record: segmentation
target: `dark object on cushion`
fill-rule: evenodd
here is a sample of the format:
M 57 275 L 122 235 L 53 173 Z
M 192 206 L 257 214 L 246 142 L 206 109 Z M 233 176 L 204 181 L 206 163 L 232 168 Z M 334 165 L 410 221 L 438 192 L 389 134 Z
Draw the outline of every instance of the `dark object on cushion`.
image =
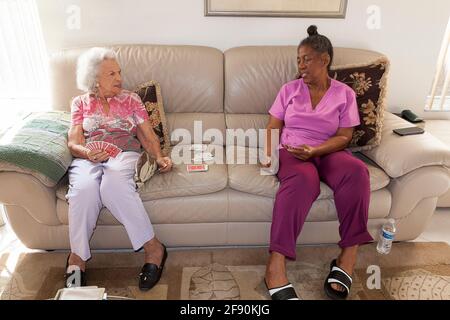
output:
M 352 87 L 355 92 L 360 116 L 361 124 L 355 128 L 352 141 L 348 147 L 354 152 L 364 150 L 368 150 L 380 145 L 382 130 L 384 113 L 386 106 L 387 77 L 389 68 L 389 62 L 387 58 L 382 58 L 370 64 L 354 66 L 338 66 L 334 68 L 329 72 L 331 77 Z
M 139 86 L 135 91 L 140 97 L 148 113 L 150 123 L 154 130 L 155 134 L 159 137 L 160 145 L 163 156 L 169 156 L 170 152 L 170 142 L 163 104 L 160 86 L 157 81 L 149 81 Z M 136 182 L 138 189 L 142 187 L 156 173 L 157 169 L 156 159 L 155 159 L 144 151 L 141 155 L 136 164 L 134 181 Z
M 407 110 L 403 110 L 401 113 L 401 117 L 406 120 L 412 123 L 419 123 L 425 121 L 410 110 L 408 108 Z
M 163 104 L 160 86 L 158 82 L 154 81 L 150 81 L 141 85 L 133 91 L 140 96 L 140 97 L 148 113 L 152 127 L 159 138 L 162 152 L 165 156 L 169 155 L 170 149 L 170 142 Z
M 413 135 L 422 134 L 425 132 L 422 128 L 416 127 L 410 127 L 408 128 L 394 129 L 393 132 L 401 136 Z

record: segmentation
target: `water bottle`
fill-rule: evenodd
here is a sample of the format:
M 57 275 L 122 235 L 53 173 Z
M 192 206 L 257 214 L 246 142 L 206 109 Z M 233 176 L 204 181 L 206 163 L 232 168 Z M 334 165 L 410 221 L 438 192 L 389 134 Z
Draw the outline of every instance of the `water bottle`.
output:
M 377 249 L 378 252 L 382 254 L 389 254 L 391 250 L 392 244 L 394 240 L 395 234 L 396 233 L 395 220 L 393 219 L 389 219 L 382 227 L 380 234 L 380 238 L 378 242 Z

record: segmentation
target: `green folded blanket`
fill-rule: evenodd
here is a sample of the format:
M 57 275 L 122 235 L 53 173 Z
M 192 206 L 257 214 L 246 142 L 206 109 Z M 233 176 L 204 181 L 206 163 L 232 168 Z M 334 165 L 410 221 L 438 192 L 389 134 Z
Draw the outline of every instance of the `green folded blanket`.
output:
M 38 112 L 32 113 L 4 134 L 0 139 L 0 171 L 12 171 L 30 174 L 37 178 L 45 185 L 51 187 L 55 186 L 58 182 L 66 173 L 72 161 L 72 156 L 67 146 L 67 134 L 70 127 L 70 112 Z

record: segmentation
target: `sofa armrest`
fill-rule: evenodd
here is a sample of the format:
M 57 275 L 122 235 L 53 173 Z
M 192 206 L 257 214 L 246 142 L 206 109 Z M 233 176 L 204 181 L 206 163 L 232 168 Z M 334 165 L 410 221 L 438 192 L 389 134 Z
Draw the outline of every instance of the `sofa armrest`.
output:
M 67 135 L 70 125 L 70 113 L 64 112 L 37 112 L 31 114 L 18 123 L 1 137 L 0 142 L 0 172 L 14 172 L 32 175 L 44 185 L 48 187 L 54 187 L 67 171 L 72 161 L 72 156 L 67 145 Z
M 51 188 L 44 185 L 36 178 L 29 174 L 13 172 L 0 172 L 0 203 L 6 205 L 7 207 L 14 206 L 21 207 L 38 223 L 50 226 L 61 225 L 56 213 L 56 187 Z M 7 209 L 6 212 L 9 214 Z
M 412 124 L 389 112 L 385 112 L 382 133 L 381 145 L 373 149 L 361 152 L 366 156 L 376 163 L 392 178 L 397 178 L 419 168 L 429 166 L 441 166 L 450 167 L 450 149 L 442 142 L 427 132 L 419 135 L 405 136 L 399 136 L 393 133 L 393 129 L 404 128 L 413 126 Z
M 388 187 L 387 187 L 391 193 L 392 197 L 392 203 L 389 217 L 397 219 L 402 219 L 410 215 L 410 214 L 424 199 L 434 199 L 435 203 L 434 204 L 433 213 L 438 198 L 448 190 L 450 183 L 450 176 L 447 175 L 446 168 L 439 166 L 431 166 L 417 169 L 396 179 L 392 179 Z

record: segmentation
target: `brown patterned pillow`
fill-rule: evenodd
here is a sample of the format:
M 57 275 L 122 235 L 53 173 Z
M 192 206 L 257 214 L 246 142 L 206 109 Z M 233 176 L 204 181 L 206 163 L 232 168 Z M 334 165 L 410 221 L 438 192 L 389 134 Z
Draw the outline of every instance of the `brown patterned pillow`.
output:
M 166 119 L 164 110 L 163 103 L 160 86 L 158 82 L 154 81 L 150 81 L 141 85 L 133 91 L 139 95 L 148 113 L 150 120 L 149 120 L 157 136 L 159 137 L 161 149 L 164 156 L 168 156 L 170 149 L 170 143 Z
M 389 62 L 387 58 L 382 58 L 370 64 L 362 65 L 337 66 L 329 72 L 332 78 L 342 82 L 353 88 L 355 92 L 360 116 L 361 124 L 355 128 L 352 140 L 349 147 L 353 152 L 364 150 L 369 150 L 381 144 L 381 135 L 383 122 L 384 112 L 386 105 L 387 78 L 389 70 Z
M 170 154 L 170 143 L 163 103 L 160 86 L 156 81 L 150 81 L 141 85 L 133 91 L 139 95 L 148 113 L 150 123 L 154 130 L 155 134 L 159 137 L 161 150 L 164 157 Z M 144 151 L 136 163 L 134 180 L 139 190 L 156 172 L 157 168 L 156 160 Z

